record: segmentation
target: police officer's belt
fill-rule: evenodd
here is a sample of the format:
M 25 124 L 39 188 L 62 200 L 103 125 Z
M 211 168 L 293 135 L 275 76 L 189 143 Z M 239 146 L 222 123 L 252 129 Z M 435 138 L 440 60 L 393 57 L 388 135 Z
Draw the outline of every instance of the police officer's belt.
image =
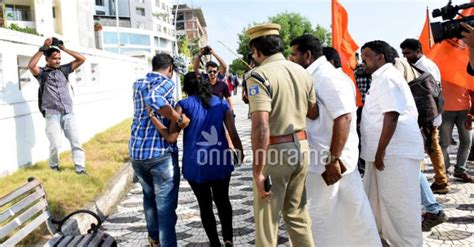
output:
M 281 136 L 270 136 L 270 139 L 269 144 L 272 145 L 284 143 L 294 142 L 294 136 L 295 134 L 299 141 L 300 140 L 306 140 L 307 138 L 307 136 L 306 131 L 302 130 L 304 131 L 299 131 L 294 134 L 285 135 Z

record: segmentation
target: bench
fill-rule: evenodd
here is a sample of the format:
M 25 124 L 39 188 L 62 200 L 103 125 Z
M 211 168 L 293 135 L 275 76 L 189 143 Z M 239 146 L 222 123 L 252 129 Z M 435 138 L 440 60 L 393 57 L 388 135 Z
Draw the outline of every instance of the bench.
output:
M 0 247 L 7 246 L 14 246 L 36 229 L 44 222 L 53 237 L 43 246 L 117 246 L 115 239 L 106 233 L 99 231 L 102 221 L 97 214 L 88 210 L 79 210 L 72 213 L 59 220 L 53 219 L 50 214 L 45 191 L 40 181 L 35 178 L 29 177 L 27 183 L 18 188 L 14 191 L 0 198 L 0 209 L 5 207 L 6 209 L 0 212 Z M 72 215 L 86 213 L 91 215 L 97 220 L 97 224 L 92 224 L 87 234 L 77 235 L 64 235 L 62 232 L 62 226 Z

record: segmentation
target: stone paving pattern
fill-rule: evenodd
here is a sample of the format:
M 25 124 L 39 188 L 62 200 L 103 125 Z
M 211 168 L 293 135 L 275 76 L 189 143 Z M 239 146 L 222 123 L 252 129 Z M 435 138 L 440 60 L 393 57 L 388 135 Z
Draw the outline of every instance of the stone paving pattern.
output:
M 423 233 L 424 239 L 424 246 L 469 246 L 474 247 L 474 184 L 465 184 L 457 181 L 451 177 L 452 191 L 446 195 L 436 195 L 439 202 L 443 204 L 446 213 L 450 218 L 448 222 L 433 228 L 431 232 Z M 117 207 L 116 212 L 109 216 L 101 227 L 116 239 L 120 246 L 148 246 L 146 226 L 142 204 L 142 193 L 140 184 L 136 182 L 126 196 Z M 254 231 L 252 182 L 251 161 L 250 151 L 247 155 L 244 164 L 235 168 L 230 185 L 230 197 L 233 209 L 234 246 L 254 246 Z M 209 246 L 207 237 L 201 223 L 197 201 L 187 181 L 181 178 L 177 212 L 178 220 L 176 228 L 178 237 L 178 246 Z M 233 97 L 235 107 L 237 128 L 243 143 L 245 150 L 251 150 L 250 135 L 250 122 L 247 118 L 248 107 L 237 97 Z M 278 246 L 290 246 L 283 222 L 279 230 Z M 431 183 L 433 170 L 429 159 L 425 159 L 426 165 L 425 171 Z M 449 148 L 451 160 L 455 160 L 456 145 Z M 219 234 L 221 235 L 219 221 L 215 207 L 214 208 Z M 473 176 L 473 164 L 469 163 L 470 171 Z

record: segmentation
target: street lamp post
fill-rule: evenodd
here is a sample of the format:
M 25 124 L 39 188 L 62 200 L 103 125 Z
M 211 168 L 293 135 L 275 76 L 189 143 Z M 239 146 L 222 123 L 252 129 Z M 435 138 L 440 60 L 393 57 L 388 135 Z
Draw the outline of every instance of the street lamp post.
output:
M 115 13 L 116 17 L 117 39 L 118 51 L 119 55 L 121 52 L 120 48 L 121 44 L 120 37 L 119 18 L 119 11 L 118 7 L 119 7 L 118 1 L 120 0 L 115 0 Z

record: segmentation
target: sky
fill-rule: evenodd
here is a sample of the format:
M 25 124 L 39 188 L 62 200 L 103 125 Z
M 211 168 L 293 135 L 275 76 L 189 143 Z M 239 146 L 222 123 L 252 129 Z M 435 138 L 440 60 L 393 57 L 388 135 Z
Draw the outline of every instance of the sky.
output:
M 179 4 L 187 4 L 194 7 L 201 7 L 206 20 L 209 39 L 209 45 L 229 64 L 235 59 L 234 55 L 221 45 L 219 40 L 235 52 L 238 46 L 238 34 L 255 22 L 265 22 L 269 17 L 286 11 L 299 13 L 310 20 L 314 27 L 318 24 L 329 30 L 331 23 L 331 0 L 223 0 L 177 0 Z M 356 43 L 360 46 L 369 41 L 379 39 L 387 42 L 399 50 L 399 44 L 406 38 L 418 38 L 424 25 L 427 6 L 431 12 L 434 8 L 441 8 L 447 4 L 448 0 L 339 0 L 348 13 L 349 23 L 349 31 Z M 469 0 L 453 0 L 453 4 L 460 4 L 469 2 Z M 430 21 L 442 21 L 440 17 Z

